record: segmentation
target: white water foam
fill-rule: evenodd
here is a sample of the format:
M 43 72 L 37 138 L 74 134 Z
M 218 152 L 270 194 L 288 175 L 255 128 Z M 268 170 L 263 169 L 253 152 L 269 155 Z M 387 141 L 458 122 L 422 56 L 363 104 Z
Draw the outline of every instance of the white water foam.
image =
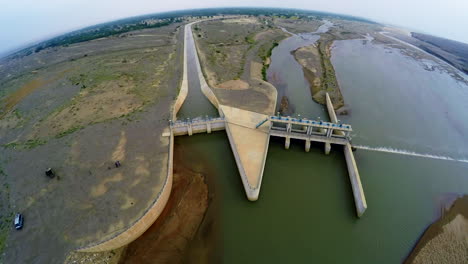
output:
M 429 154 L 419 153 L 407 150 L 397 149 L 389 147 L 374 147 L 358 145 L 352 145 L 357 149 L 359 149 L 371 151 L 381 152 L 397 154 L 410 156 L 426 158 L 442 160 L 453 161 L 459 162 L 468 163 L 468 159 L 462 159 L 445 156 Z

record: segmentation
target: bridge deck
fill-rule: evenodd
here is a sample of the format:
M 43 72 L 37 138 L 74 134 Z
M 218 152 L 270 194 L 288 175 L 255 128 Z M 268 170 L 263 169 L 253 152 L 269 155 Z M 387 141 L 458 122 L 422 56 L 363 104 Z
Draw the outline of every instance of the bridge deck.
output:
M 225 130 L 225 122 L 224 118 L 212 118 L 210 119 L 203 119 L 187 121 L 177 121 L 171 124 L 170 128 L 175 136 L 190 135 L 198 133 L 211 133 L 212 131 L 216 131 Z

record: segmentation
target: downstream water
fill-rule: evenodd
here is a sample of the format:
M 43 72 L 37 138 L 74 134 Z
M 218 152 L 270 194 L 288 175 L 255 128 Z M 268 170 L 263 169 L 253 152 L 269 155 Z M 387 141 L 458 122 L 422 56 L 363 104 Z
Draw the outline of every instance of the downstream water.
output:
M 467 119 L 468 87 L 456 82 L 444 73 L 426 71 L 417 61 L 402 55 L 397 51 L 357 40 L 337 42 L 332 53 L 332 59 L 347 105 L 351 109 L 350 116 L 340 118 L 352 124 L 355 131 L 353 143 L 362 147 L 355 154 L 369 208 L 361 219 L 356 218 L 354 203 L 343 154 L 336 145 L 329 156 L 323 155 L 323 145 L 312 146 L 310 154 L 305 152 L 303 142 L 293 141 L 289 150 L 284 150 L 284 140 L 271 139 L 259 201 L 253 203 L 247 201 L 226 134 L 221 132 L 176 138 L 176 143 L 190 147 L 186 154 L 191 157 L 195 169 L 216 179 L 214 199 L 220 204 L 218 217 L 208 219 L 208 232 L 211 221 L 220 227 L 217 249 L 222 250 L 216 254 L 226 263 L 400 263 L 408 254 L 426 227 L 437 218 L 446 197 L 468 192 L 468 163 L 413 155 L 402 155 L 389 152 L 413 152 L 464 159 L 467 155 L 468 141 L 461 136 L 468 134 Z M 271 72 L 275 71 L 282 83 L 281 88 L 295 107 L 295 112 L 303 116 L 328 118 L 321 107 L 313 102 L 300 69 L 289 52 L 313 40 L 294 36 L 283 41 L 274 51 L 268 77 L 272 78 Z M 190 104 L 199 108 L 189 111 L 204 111 L 199 104 Z M 207 100 L 193 96 L 190 100 Z M 370 151 L 378 147 L 386 147 L 376 151 Z

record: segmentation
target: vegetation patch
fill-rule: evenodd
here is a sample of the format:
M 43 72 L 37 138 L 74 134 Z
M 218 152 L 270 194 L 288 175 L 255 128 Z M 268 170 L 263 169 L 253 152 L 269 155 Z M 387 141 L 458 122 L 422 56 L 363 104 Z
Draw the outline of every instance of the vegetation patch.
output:
M 324 33 L 318 41 L 316 45 L 300 48 L 293 52 L 296 60 L 303 66 L 304 76 L 308 81 L 310 86 L 312 97 L 315 101 L 321 104 L 326 104 L 325 95 L 328 92 L 335 108 L 338 109 L 344 105 L 344 101 L 336 78 L 335 71 L 330 59 L 331 58 L 330 49 L 334 39 L 325 34 Z
M 259 52 L 259 56 L 261 57 L 263 62 L 262 71 L 262 79 L 265 81 L 267 81 L 267 71 L 270 64 L 270 58 L 272 54 L 272 50 L 280 44 L 278 42 L 274 42 L 271 46 L 267 51 L 266 54 Z
M 13 142 L 6 144 L 5 144 L 2 146 L 6 148 L 21 149 L 32 149 L 45 144 L 48 142 L 46 140 L 38 139 L 30 139 L 24 142 Z
M 60 132 L 60 133 L 55 136 L 57 138 L 61 138 L 73 133 L 84 128 L 84 126 L 76 126 L 74 127 L 73 127 L 65 131 Z

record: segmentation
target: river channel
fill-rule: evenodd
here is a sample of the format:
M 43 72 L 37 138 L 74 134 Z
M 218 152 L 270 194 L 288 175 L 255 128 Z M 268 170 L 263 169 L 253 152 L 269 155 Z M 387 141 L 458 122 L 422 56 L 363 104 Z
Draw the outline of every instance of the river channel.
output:
M 336 41 L 332 51 L 332 60 L 350 115 L 338 118 L 354 126 L 353 144 L 363 147 L 354 153 L 369 207 L 361 219 L 357 218 L 343 153 L 338 146 L 332 146 L 332 152 L 328 156 L 323 153 L 323 145 L 313 145 L 309 153 L 304 152 L 304 142 L 292 141 L 290 150 L 284 150 L 284 140 L 271 138 L 259 201 L 249 202 L 246 198 L 233 155 L 225 132 L 217 132 L 210 135 L 204 134 L 175 138 L 176 145 L 183 145 L 194 169 L 214 179 L 214 199 L 219 204 L 216 215 L 204 220 L 205 230 L 210 233 L 210 225 L 218 226 L 215 255 L 225 263 L 399 263 L 404 260 L 427 226 L 439 216 L 440 208 L 447 197 L 468 192 L 468 162 L 434 159 L 448 157 L 459 160 L 468 158 L 468 87 L 443 72 L 425 70 L 421 63 L 393 49 L 360 40 Z M 323 107 L 313 102 L 301 68 L 290 53 L 299 47 L 312 44 L 319 36 L 308 34 L 285 39 L 273 50 L 271 67 L 268 72 L 269 80 L 277 85 L 280 80 L 279 93 L 287 95 L 296 113 L 306 117 L 327 119 Z M 199 97 L 188 97 L 183 109 L 183 117 L 217 113 L 200 92 Z M 189 79 L 189 93 L 198 87 L 195 78 Z M 412 152 L 431 155 L 412 156 Z

